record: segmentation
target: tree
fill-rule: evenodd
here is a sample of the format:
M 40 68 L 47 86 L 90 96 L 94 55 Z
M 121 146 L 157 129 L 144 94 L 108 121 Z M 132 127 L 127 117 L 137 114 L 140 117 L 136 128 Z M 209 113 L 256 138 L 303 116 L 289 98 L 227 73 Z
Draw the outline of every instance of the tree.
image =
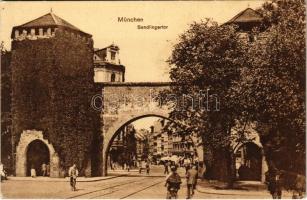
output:
M 238 106 L 238 102 L 232 100 L 234 82 L 240 80 L 240 69 L 245 65 L 243 57 L 246 47 L 245 43 L 241 41 L 236 31 L 236 27 L 226 25 L 220 26 L 216 23 L 208 19 L 199 23 L 194 23 L 190 25 L 189 29 L 180 36 L 179 41 L 174 47 L 169 62 L 171 67 L 170 74 L 171 80 L 176 83 L 170 90 L 179 100 L 171 115 L 171 119 L 177 122 L 170 126 L 178 130 L 182 129 L 181 133 L 184 135 L 194 133 L 203 139 L 205 147 L 211 149 L 215 157 L 224 159 L 217 159 L 215 163 L 221 162 L 220 166 L 214 168 L 219 170 L 216 174 L 218 179 L 227 180 L 232 187 L 234 174 L 232 144 L 233 139 L 232 130 L 235 126 L 237 120 L 243 118 L 242 112 Z
M 305 35 L 305 10 L 304 1 L 276 0 L 272 2 L 264 4 L 260 11 L 264 18 L 264 25 L 268 28 L 263 32 L 258 34 L 258 40 L 252 44 L 246 54 L 248 64 L 242 70 L 241 80 L 237 83 L 237 95 L 240 96 L 244 109 L 249 112 L 250 121 L 257 122 L 258 130 L 267 160 L 270 167 L 274 167 L 285 170 L 305 174 L 305 77 L 306 50 Z

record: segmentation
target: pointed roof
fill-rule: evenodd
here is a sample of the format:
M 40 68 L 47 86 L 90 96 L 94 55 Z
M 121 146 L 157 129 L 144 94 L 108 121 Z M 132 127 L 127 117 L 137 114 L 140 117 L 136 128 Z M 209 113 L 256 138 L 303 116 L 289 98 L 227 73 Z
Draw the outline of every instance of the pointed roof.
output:
M 27 28 L 53 26 L 69 28 L 70 29 L 84 33 L 88 35 L 91 35 L 82 31 L 78 28 L 71 24 L 65 20 L 57 16 L 51 12 L 24 24 L 17 26 L 13 27 L 16 28 Z
M 231 19 L 224 24 L 237 23 L 242 23 L 257 22 L 261 22 L 262 20 L 262 18 L 260 14 L 256 11 L 250 8 L 247 8 L 236 15 Z

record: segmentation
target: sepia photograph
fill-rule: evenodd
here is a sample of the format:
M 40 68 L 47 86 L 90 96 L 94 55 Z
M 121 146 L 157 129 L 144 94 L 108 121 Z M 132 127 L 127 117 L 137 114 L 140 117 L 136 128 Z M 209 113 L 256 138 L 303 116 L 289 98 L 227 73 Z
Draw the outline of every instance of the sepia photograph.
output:
M 1 98 L 1 130 L 0 197 L 4 199 L 302 199 L 306 198 L 306 6 L 304 0 L 205 0 L 199 1 L 0 1 Z

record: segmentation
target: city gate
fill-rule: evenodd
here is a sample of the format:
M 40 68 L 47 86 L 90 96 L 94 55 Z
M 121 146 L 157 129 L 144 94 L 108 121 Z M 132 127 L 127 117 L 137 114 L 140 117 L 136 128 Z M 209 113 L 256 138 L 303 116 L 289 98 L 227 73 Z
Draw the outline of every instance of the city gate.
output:
M 110 146 L 118 131 L 122 128 L 136 120 L 147 117 L 159 117 L 169 119 L 170 108 L 171 104 L 163 104 L 161 92 L 168 90 L 172 83 L 166 82 L 144 82 L 138 83 L 120 82 L 116 83 L 113 82 L 109 83 L 103 83 L 102 94 L 102 103 L 103 101 L 101 117 L 103 126 L 102 130 L 103 138 L 102 161 L 102 175 L 107 176 L 107 162 Z M 191 137 L 200 161 L 203 161 L 203 152 L 202 143 L 194 137 Z

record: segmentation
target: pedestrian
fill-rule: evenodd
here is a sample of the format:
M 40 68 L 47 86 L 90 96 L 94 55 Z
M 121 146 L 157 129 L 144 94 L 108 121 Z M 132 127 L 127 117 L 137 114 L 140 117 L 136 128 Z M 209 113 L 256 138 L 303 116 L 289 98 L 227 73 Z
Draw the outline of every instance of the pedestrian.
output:
M 186 158 L 184 160 L 185 173 L 187 173 L 187 172 L 190 168 L 190 163 L 191 165 L 190 159 Z
M 139 164 L 139 174 L 143 173 L 142 172 L 142 161 L 140 161 Z
M 178 173 L 177 172 L 177 166 L 171 166 L 171 173 L 166 177 L 166 181 L 165 185 L 167 188 L 167 194 L 166 199 L 171 199 L 172 197 L 177 198 L 177 194 L 180 188 L 181 182 L 182 184 L 181 179 Z
M 6 172 L 4 168 L 4 166 L 1 162 L 0 164 L 0 168 L 1 182 L 4 180 L 7 180 L 7 176 Z
M 73 166 L 69 168 L 69 172 L 68 172 L 70 179 L 70 183 L 72 191 L 75 191 L 76 189 L 76 180 L 78 176 L 79 173 L 77 168 L 75 163 L 74 165 L 73 163 Z
M 112 170 L 114 171 L 116 167 L 115 164 L 115 162 L 112 162 Z
M 198 173 L 197 172 L 196 167 L 194 164 L 187 172 L 186 176 L 187 180 L 187 199 L 189 199 L 194 195 L 194 191 L 196 187 L 197 181 L 197 177 Z
M 42 176 L 46 176 L 47 172 L 47 167 L 45 163 L 43 163 L 41 167 L 42 175 Z
M 185 174 L 187 174 L 187 173 L 190 168 L 190 164 L 185 164 Z
M 146 164 L 146 174 L 149 175 L 150 169 L 149 161 L 147 161 Z
M 266 184 L 267 182 L 268 188 L 268 189 L 270 193 L 271 194 L 273 199 L 281 199 L 282 195 L 282 185 L 280 177 L 280 171 L 276 168 L 274 167 L 270 169 L 265 173 Z
M 50 177 L 50 166 L 49 162 L 46 166 L 47 172 L 46 171 L 48 177 L 49 175 Z
M 32 165 L 30 171 L 31 177 L 34 178 L 36 177 L 36 171 L 34 167 L 34 165 Z
M 200 161 L 199 163 L 198 174 L 198 178 L 200 178 L 203 182 L 204 178 L 204 174 L 206 173 L 206 166 L 204 162 Z
M 305 191 L 306 185 L 306 181 L 305 183 L 306 177 L 303 175 L 297 174 L 295 180 L 293 191 L 293 194 L 292 199 L 303 199 L 304 196 L 303 193 Z
M 128 162 L 127 165 L 127 170 L 129 173 L 130 169 L 130 162 Z
M 165 161 L 164 164 L 164 174 L 169 174 L 169 165 L 168 161 Z

